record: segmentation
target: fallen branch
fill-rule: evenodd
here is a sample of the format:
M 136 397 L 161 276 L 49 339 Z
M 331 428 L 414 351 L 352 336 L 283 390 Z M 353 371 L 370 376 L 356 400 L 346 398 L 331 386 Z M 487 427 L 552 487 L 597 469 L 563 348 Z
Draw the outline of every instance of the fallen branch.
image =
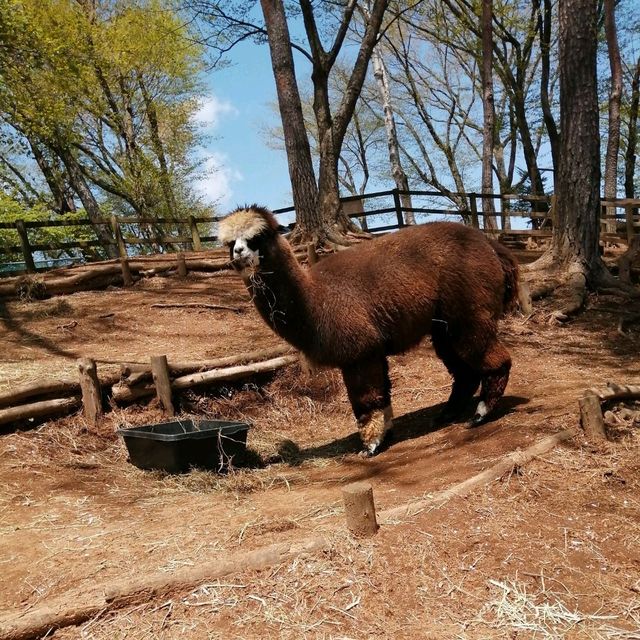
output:
M 34 397 L 57 393 L 66 394 L 79 393 L 80 389 L 79 381 L 67 379 L 61 380 L 53 380 L 49 381 L 25 384 L 17 387 L 10 391 L 0 394 L 0 407 L 11 406 L 15 405 L 23 401 Z
M 47 417 L 52 417 L 71 411 L 81 404 L 79 398 L 73 397 L 71 398 L 66 398 L 47 400 L 0 410 L 0 425 L 5 425 L 10 423 L 29 419 Z
M 284 355 L 292 352 L 292 348 L 286 344 L 280 346 L 209 360 L 179 362 L 169 362 L 169 369 L 172 374 L 184 374 L 237 365 L 260 361 Z M 126 377 L 130 375 L 134 372 L 150 372 L 151 368 L 150 364 L 144 363 L 123 363 L 121 367 L 122 376 Z
M 608 383 L 606 388 L 592 388 L 587 390 L 584 394 L 593 394 L 597 396 L 601 402 L 617 400 L 640 399 L 640 385 L 618 385 L 614 383 Z
M 39 602 L 37 607 L 18 613 L 11 613 L 0 618 L 0 637 L 4 640 L 27 640 L 47 635 L 53 630 L 83 623 L 99 613 L 140 602 L 147 602 L 157 595 L 180 589 L 192 589 L 203 583 L 212 581 L 233 573 L 250 570 L 258 570 L 277 565 L 298 557 L 318 552 L 329 548 L 329 543 L 322 537 L 304 539 L 297 543 L 280 543 L 252 551 L 228 556 L 226 560 L 209 561 L 169 573 L 161 572 L 124 579 L 96 586 L 88 592 L 67 593 L 44 602 Z
M 227 310 L 239 313 L 244 309 L 241 307 L 234 307 L 223 305 L 200 303 L 155 303 L 149 306 L 152 308 L 198 308 L 216 310 Z
M 202 385 L 211 385 L 245 379 L 257 374 L 274 371 L 297 361 L 299 355 L 288 355 L 240 366 L 215 369 L 183 376 L 174 379 L 171 384 L 172 390 L 180 390 Z M 141 398 L 152 396 L 156 393 L 155 385 L 150 383 L 139 386 L 128 386 L 124 381 L 112 387 L 112 399 L 118 404 L 126 404 Z
M 139 399 L 151 396 L 155 394 L 155 385 L 152 383 L 146 384 L 139 386 L 129 386 L 125 383 L 118 383 L 112 387 L 112 392 L 111 394 L 112 400 L 118 404 L 129 404 Z M 151 374 L 149 371 L 149 377 Z
M 80 392 L 80 385 L 79 380 L 67 379 L 59 380 L 47 380 L 40 382 L 29 383 L 16 387 L 9 391 L 0 394 L 0 407 L 11 406 L 15 405 L 32 398 L 51 395 L 55 394 L 70 395 Z M 120 374 L 99 377 L 101 385 L 106 386 L 110 386 L 116 383 L 120 378 Z
M 228 382 L 250 377 L 251 375 L 273 371 L 298 361 L 298 355 L 289 355 L 247 365 L 226 368 L 196 373 L 176 378 L 172 383 L 173 389 L 185 389 L 200 385 L 222 382 Z
M 544 454 L 560 443 L 569 440 L 579 432 L 574 428 L 570 428 L 545 438 L 523 451 L 516 451 L 505 456 L 500 462 L 488 469 L 470 478 L 447 489 L 440 491 L 425 499 L 397 507 L 378 513 L 378 519 L 383 524 L 391 524 L 400 520 L 412 517 L 429 508 L 438 508 L 453 498 L 466 496 L 475 489 L 497 480 L 536 457 Z

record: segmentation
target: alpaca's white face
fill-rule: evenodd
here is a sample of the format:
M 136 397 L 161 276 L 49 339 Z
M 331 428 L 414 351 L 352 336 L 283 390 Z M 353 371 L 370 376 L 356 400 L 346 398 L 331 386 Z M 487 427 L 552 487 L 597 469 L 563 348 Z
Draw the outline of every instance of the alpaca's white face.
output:
M 241 209 L 229 215 L 219 223 L 218 234 L 219 240 L 229 247 L 231 260 L 234 267 L 242 273 L 248 270 L 253 270 L 260 265 L 259 244 L 259 236 L 268 229 L 268 224 L 264 217 L 251 210 Z
M 230 256 L 235 267 L 242 271 L 249 268 L 255 268 L 259 266 L 260 262 L 260 256 L 258 251 L 250 246 L 250 240 L 243 237 L 239 237 L 232 243 L 234 244 L 229 243 L 230 249 Z

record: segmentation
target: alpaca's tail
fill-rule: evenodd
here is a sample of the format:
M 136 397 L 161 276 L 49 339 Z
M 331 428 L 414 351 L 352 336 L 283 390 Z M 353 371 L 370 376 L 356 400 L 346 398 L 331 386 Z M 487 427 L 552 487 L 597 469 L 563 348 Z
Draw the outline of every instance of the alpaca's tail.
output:
M 505 278 L 504 309 L 505 313 L 511 311 L 516 305 L 519 299 L 519 267 L 516 259 L 509 249 L 496 240 L 489 240 L 501 263 Z

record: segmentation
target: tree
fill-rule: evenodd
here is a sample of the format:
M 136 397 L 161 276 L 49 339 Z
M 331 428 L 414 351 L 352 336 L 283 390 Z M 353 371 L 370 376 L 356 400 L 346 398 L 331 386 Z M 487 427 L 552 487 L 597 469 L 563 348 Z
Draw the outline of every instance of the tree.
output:
M 637 126 L 639 114 L 640 96 L 640 56 L 636 62 L 633 70 L 630 84 L 631 90 L 628 120 L 627 144 L 625 152 L 625 168 L 624 177 L 625 197 L 630 198 L 635 197 L 635 174 L 637 142 Z
M 560 41 L 559 45 L 560 101 L 560 162 L 557 172 L 556 197 L 556 223 L 554 227 L 551 249 L 554 263 L 579 272 L 592 284 L 603 269 L 598 250 L 600 204 L 600 154 L 596 57 L 597 53 L 597 0 L 563 0 L 559 6 Z
M 610 275 L 599 255 L 600 186 L 601 182 L 598 92 L 597 87 L 597 63 L 598 0 L 563 0 L 559 6 L 560 140 L 559 157 L 556 179 L 556 214 L 550 251 L 532 265 L 532 269 L 550 269 L 555 274 L 563 304 L 553 315 L 557 320 L 563 320 L 583 306 L 587 288 L 614 287 L 636 296 L 640 295 L 635 288 L 621 284 Z
M 622 89 L 622 65 L 615 19 L 615 0 L 604 0 L 605 30 L 611 76 L 609 96 L 608 123 L 608 136 L 605 160 L 604 179 L 604 194 L 606 199 L 613 199 L 617 198 L 618 163 L 620 140 Z M 615 233 L 616 229 L 616 220 L 607 220 L 607 231 Z M 615 216 L 616 208 L 610 206 L 608 217 Z
M 332 245 L 350 243 L 347 234 L 359 231 L 342 211 L 339 195 L 339 164 L 340 152 L 363 85 L 372 51 L 377 41 L 389 0 L 373 0 L 370 13 L 339 103 L 335 108 L 330 101 L 329 82 L 354 16 L 358 0 L 348 0 L 342 2 L 301 0 L 291 4 L 292 10 L 287 14 L 283 0 L 259 0 L 265 25 L 260 25 L 251 15 L 252 3 L 235 4 L 209 0 L 191 0 L 187 3 L 198 16 L 204 16 L 213 31 L 212 38 L 220 55 L 224 55 L 232 46 L 248 38 L 267 39 L 269 47 L 283 125 L 297 224 L 291 238 L 293 242 L 312 242 Z M 319 164 L 317 181 L 311 164 L 308 140 L 305 145 L 299 85 L 294 66 L 293 49 L 302 54 L 311 67 L 311 79 L 313 87 L 313 108 L 318 138 Z M 306 48 L 291 39 L 288 20 L 301 17 L 306 39 Z M 329 47 L 325 47 L 322 35 L 331 35 Z
M 402 165 L 402 161 L 392 97 L 387 70 L 384 59 L 382 43 L 377 43 L 372 52 L 372 59 L 373 75 L 378 88 L 379 100 L 382 107 L 387 145 L 390 170 L 396 187 L 400 192 L 400 202 L 404 212 L 404 219 L 406 224 L 416 224 L 415 217 L 412 211 L 412 201 L 411 196 L 408 192 L 409 188 L 408 178 Z M 366 7 L 361 8 L 361 12 L 366 20 L 370 17 L 370 1 Z
M 481 22 L 482 40 L 482 60 L 481 73 L 483 112 L 484 117 L 483 128 L 482 175 L 482 194 L 493 194 L 493 174 L 494 122 L 495 118 L 494 107 L 493 74 L 493 31 L 492 27 L 493 11 L 493 0 L 482 0 Z M 492 198 L 484 197 L 482 203 L 485 229 L 496 229 L 495 210 Z
M 377 41 L 385 12 L 388 5 L 388 0 L 374 0 L 357 54 L 339 106 L 336 110 L 332 110 L 329 95 L 329 78 L 345 39 L 357 4 L 357 0 L 348 0 L 339 19 L 333 40 L 329 49 L 324 49 L 313 6 L 310 0 L 299 0 L 309 47 L 314 95 L 314 112 L 318 129 L 319 147 L 318 203 L 323 215 L 322 228 L 313 227 L 302 219 L 298 238 L 310 237 L 321 242 L 323 236 L 331 242 L 345 244 L 344 233 L 357 231 L 342 210 L 339 197 L 338 174 L 338 160 L 341 148 L 363 84 L 372 52 Z
M 296 79 L 290 35 L 282 0 L 260 0 L 265 21 L 282 125 L 297 222 L 301 229 L 299 234 L 312 236 L 323 228 L 323 218 L 318 203 L 318 189 L 314 172 L 309 141 L 305 127 L 300 95 Z M 316 237 L 316 242 L 321 239 Z
M 148 219 L 180 217 L 201 207 L 189 183 L 199 166 L 192 156 L 196 131 L 192 120 L 200 94 L 201 49 L 188 41 L 189 34 L 176 13 L 162 0 L 54 0 L 48 2 L 7 0 L 0 4 L 0 75 L 0 126 L 23 144 L 6 154 L 0 147 L 0 171 L 11 178 L 17 198 L 25 194 L 47 204 L 53 213 L 73 212 L 80 202 L 107 252 L 114 254 L 111 235 L 101 220 L 106 212 L 141 216 Z M 15 172 L 26 158 L 27 169 L 20 180 Z M 152 223 L 142 234 L 153 236 L 158 229 Z

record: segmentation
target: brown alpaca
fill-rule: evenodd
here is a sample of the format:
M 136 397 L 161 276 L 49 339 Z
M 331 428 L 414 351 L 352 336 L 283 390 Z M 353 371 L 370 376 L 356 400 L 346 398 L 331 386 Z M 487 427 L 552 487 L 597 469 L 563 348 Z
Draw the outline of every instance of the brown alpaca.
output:
M 392 422 L 391 393 L 387 356 L 400 353 L 418 344 L 425 335 L 431 334 L 434 348 L 453 378 L 453 387 L 443 414 L 448 420 L 456 416 L 482 383 L 480 398 L 472 424 L 479 424 L 494 409 L 507 384 L 511 363 L 510 355 L 497 338 L 497 323 L 504 311 L 517 297 L 517 263 L 505 247 L 487 240 L 481 232 L 460 224 L 444 222 L 410 227 L 331 255 L 307 270 L 299 265 L 288 242 L 278 233 L 278 223 L 269 211 L 255 205 L 234 211 L 219 223 L 218 239 L 229 247 L 234 268 L 240 273 L 261 316 L 276 333 L 299 350 L 313 363 L 340 368 L 367 454 L 375 454 Z

